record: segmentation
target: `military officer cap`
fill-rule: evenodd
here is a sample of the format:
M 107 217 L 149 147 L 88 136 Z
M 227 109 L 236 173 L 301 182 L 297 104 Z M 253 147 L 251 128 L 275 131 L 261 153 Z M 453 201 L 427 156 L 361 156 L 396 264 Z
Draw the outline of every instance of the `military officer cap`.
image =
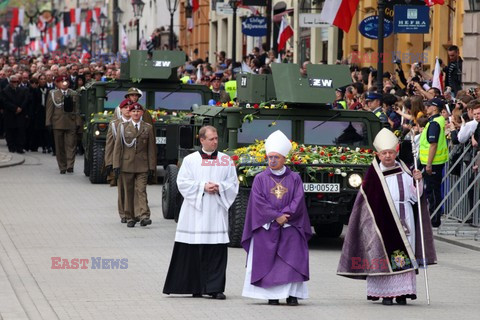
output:
M 128 98 L 129 95 L 134 94 L 139 95 L 140 97 L 140 99 L 143 95 L 142 91 L 137 88 L 133 87 L 131 87 L 131 89 L 130 87 L 125 95 L 125 98 Z
M 136 110 L 140 110 L 144 111 L 144 109 L 142 105 L 138 103 L 132 103 L 134 104 L 130 104 L 129 109 L 129 111 Z
M 367 94 L 365 98 L 367 101 L 380 100 L 381 102 L 382 98 L 382 94 L 374 92 L 371 92 L 367 93 Z

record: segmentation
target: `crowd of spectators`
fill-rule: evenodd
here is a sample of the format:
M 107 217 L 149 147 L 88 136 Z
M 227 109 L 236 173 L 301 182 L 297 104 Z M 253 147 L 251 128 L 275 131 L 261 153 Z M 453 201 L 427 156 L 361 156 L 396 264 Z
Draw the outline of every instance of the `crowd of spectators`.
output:
M 5 137 L 10 152 L 24 153 L 26 151 L 37 151 L 41 148 L 43 153 L 55 153 L 52 134 L 45 125 L 45 111 L 47 99 L 50 90 L 55 89 L 55 79 L 63 76 L 68 78 L 70 89 L 81 90 L 88 83 L 92 81 L 104 81 L 118 78 L 120 74 L 120 61 L 109 62 L 97 61 L 91 62 L 88 56 L 84 56 L 80 59 L 70 56 L 62 56 L 46 55 L 38 57 L 30 57 L 0 56 L 0 137 Z M 79 153 L 83 152 L 79 143 Z

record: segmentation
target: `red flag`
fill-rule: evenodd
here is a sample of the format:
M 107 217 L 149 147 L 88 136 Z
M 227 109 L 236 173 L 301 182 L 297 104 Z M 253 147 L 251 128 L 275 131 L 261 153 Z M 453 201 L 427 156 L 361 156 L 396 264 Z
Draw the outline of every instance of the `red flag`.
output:
M 13 32 L 15 28 L 18 24 L 19 16 L 19 9 L 17 8 L 13 8 L 12 11 L 12 18 L 10 22 L 10 35 L 13 35 Z
M 77 23 L 79 23 L 76 20 L 76 16 L 75 12 L 76 12 L 75 10 L 77 9 L 70 9 L 70 21 L 72 24 Z
M 192 7 L 192 12 L 196 12 L 199 8 L 199 0 L 190 0 L 190 4 Z
M 281 22 L 280 29 L 277 41 L 278 47 L 277 52 L 278 50 L 278 52 L 283 50 L 286 44 L 288 39 L 293 36 L 294 32 L 293 30 L 288 23 L 285 16 L 283 16 Z
M 346 32 L 348 32 L 350 28 L 352 21 L 358 6 L 359 0 L 326 0 L 323 7 L 320 17 L 321 21 L 329 23 L 330 25 L 334 25 Z
M 429 6 L 429 7 L 437 4 L 442 5 L 444 4 L 444 0 L 425 0 L 426 5 Z
M 86 21 L 85 20 L 86 24 L 86 33 L 89 34 L 91 33 L 91 29 L 92 27 L 90 21 L 92 18 L 92 10 L 88 10 L 87 12 Z

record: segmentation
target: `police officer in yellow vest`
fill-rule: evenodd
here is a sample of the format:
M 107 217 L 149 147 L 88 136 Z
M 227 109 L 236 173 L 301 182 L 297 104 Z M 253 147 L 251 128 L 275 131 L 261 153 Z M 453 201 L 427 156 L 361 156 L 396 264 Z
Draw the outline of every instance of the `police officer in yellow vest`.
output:
M 336 98 L 334 102 L 332 107 L 333 109 L 337 109 L 346 110 L 347 108 L 347 106 L 344 96 L 346 89 L 345 87 L 340 87 L 335 90 Z
M 232 101 L 236 98 L 237 92 L 236 94 L 237 88 L 237 86 L 235 74 L 233 76 L 232 74 L 232 79 L 224 83 L 225 90 L 229 95 L 230 96 L 230 100 Z
M 382 103 L 382 94 L 373 92 L 368 92 L 365 98 L 367 104 L 367 108 L 375 114 L 380 120 L 385 127 L 389 126 L 388 122 L 388 118 L 386 114 L 384 113 Z
M 444 101 L 438 98 L 435 98 L 428 101 L 426 105 L 426 109 L 429 120 L 420 137 L 419 156 L 421 164 L 425 170 L 425 182 L 426 186 L 425 190 L 429 205 L 430 214 L 432 214 L 441 202 L 442 198 L 441 189 L 442 176 L 444 165 L 448 160 L 448 150 L 445 132 L 445 118 L 440 114 L 445 105 Z M 432 227 L 439 227 L 441 222 L 440 218 L 444 210 L 440 209 L 432 219 Z

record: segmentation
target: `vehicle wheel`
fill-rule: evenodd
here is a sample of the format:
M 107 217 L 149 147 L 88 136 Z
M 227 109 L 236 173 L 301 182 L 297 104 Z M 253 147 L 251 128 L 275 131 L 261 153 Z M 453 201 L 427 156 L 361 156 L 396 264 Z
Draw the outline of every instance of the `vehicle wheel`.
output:
M 84 153 L 84 173 L 86 177 L 87 175 L 87 178 L 90 174 L 89 162 L 87 157 L 87 153 Z
M 322 224 L 318 224 L 314 226 L 315 233 L 320 237 L 323 238 L 335 238 L 339 237 L 342 233 L 343 229 L 343 223 L 337 222 L 336 223 Z
M 91 161 L 89 164 L 90 173 L 89 176 L 90 181 L 95 184 L 106 183 L 106 174 L 104 171 L 104 160 L 105 146 L 99 143 L 94 143 L 91 150 L 92 151 L 91 156 Z
M 229 236 L 230 240 L 229 247 L 241 247 L 241 240 L 243 232 L 248 202 L 249 193 L 249 189 L 240 189 L 238 194 L 234 202 L 229 210 Z
M 179 193 L 176 181 L 178 173 L 178 167 L 174 165 L 168 165 L 165 174 L 164 179 L 164 183 L 162 193 L 162 207 L 163 217 L 166 219 L 174 219 L 176 215 L 178 220 L 178 213 L 176 213 L 180 208 L 177 202 Z

